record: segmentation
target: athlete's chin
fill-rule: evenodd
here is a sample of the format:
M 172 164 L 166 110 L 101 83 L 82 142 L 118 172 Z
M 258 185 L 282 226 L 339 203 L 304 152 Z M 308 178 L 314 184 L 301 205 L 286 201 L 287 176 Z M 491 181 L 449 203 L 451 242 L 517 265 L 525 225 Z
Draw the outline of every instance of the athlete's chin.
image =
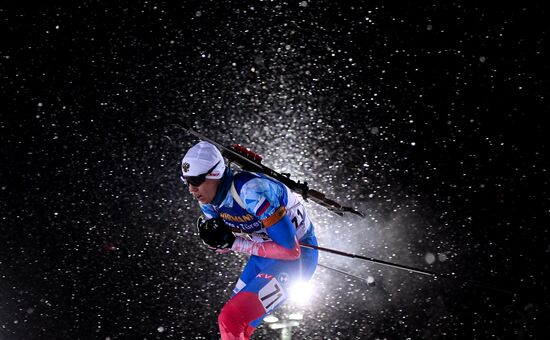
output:
M 196 198 L 198 202 L 200 202 L 202 204 L 209 204 L 211 201 L 211 199 L 209 199 L 203 196 L 200 196 Z

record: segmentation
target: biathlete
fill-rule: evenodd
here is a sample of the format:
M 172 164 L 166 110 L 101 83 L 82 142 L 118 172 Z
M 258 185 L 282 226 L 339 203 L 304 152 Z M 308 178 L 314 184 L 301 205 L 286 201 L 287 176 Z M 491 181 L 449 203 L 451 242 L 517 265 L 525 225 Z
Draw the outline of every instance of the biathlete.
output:
M 237 339 L 248 339 L 265 316 L 280 306 L 287 297 L 289 287 L 297 282 L 310 280 L 315 270 L 318 260 L 318 250 L 300 247 L 299 242 L 317 246 L 313 225 L 300 198 L 282 183 L 263 174 L 244 171 L 234 172 L 225 164 L 222 154 L 213 144 L 203 141 L 195 145 L 188 150 L 181 162 L 182 178 L 187 185 L 189 191 L 199 203 L 203 214 L 197 221 L 197 227 L 202 241 L 211 249 L 219 253 L 226 253 L 232 251 L 251 255 L 235 286 L 232 296 L 222 309 L 217 320 L 222 340 Z

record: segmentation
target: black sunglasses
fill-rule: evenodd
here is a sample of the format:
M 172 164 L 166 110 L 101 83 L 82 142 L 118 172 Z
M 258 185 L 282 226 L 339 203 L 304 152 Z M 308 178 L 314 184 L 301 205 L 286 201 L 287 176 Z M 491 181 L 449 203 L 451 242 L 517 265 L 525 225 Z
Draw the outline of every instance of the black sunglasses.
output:
M 220 162 L 219 160 L 214 166 L 205 173 L 200 175 L 194 176 L 181 176 L 180 178 L 187 186 L 192 185 L 196 187 L 200 186 L 206 180 L 206 176 L 212 172 L 217 166 Z

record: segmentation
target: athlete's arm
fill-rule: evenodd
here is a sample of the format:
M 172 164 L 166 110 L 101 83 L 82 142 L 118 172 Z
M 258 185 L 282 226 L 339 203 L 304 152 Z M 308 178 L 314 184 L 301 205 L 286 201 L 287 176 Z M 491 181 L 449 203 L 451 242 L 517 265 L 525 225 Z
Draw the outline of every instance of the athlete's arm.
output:
M 273 241 L 264 242 L 260 243 L 242 238 L 237 238 L 234 243 L 232 249 L 238 252 L 242 252 L 262 257 L 287 260 L 294 260 L 300 257 L 301 251 L 296 237 L 295 228 L 290 219 L 287 215 L 284 206 L 280 203 L 284 194 L 286 189 L 281 185 L 263 178 L 251 179 L 241 187 L 241 196 L 246 205 L 247 210 L 258 217 L 262 222 L 268 235 Z
M 299 258 L 301 253 L 298 242 L 295 242 L 293 249 L 289 249 L 280 245 L 273 241 L 261 242 L 255 242 L 238 236 L 235 240 L 231 249 L 234 251 L 244 253 L 261 257 L 284 260 L 295 260 Z

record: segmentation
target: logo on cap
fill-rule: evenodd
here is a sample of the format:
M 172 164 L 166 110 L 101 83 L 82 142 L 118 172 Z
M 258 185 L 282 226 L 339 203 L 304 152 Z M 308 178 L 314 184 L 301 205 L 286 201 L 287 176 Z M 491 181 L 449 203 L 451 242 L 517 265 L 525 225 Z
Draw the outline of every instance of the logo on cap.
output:
M 184 162 L 181 167 L 182 167 L 183 172 L 188 172 L 190 167 L 190 164 L 186 162 Z

